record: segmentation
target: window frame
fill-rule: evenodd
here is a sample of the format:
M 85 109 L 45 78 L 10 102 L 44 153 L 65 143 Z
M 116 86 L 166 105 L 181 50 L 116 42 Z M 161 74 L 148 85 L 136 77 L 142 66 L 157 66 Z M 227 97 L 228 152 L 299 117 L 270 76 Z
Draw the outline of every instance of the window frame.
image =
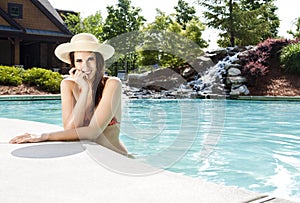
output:
M 14 3 L 8 3 L 8 12 L 9 16 L 13 18 L 22 19 L 23 17 L 23 6 L 22 4 Z

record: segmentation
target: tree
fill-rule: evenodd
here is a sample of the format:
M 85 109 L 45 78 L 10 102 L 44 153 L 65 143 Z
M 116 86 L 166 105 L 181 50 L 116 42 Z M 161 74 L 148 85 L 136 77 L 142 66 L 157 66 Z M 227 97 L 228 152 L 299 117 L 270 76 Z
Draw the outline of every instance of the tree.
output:
M 165 67 L 180 63 L 180 58 L 174 59 L 177 58 L 162 50 L 166 50 L 173 45 L 169 42 L 177 41 L 174 39 L 170 40 L 166 38 L 168 32 L 177 33 L 181 33 L 181 25 L 174 20 L 170 15 L 166 15 L 166 13 L 158 9 L 156 9 L 157 14 L 154 21 L 146 26 L 143 30 L 144 35 L 143 38 L 145 39 L 143 44 L 142 51 L 138 53 L 140 57 L 139 61 L 141 65 L 153 65 L 157 64 L 157 65 Z M 157 45 L 153 48 L 153 45 Z
M 108 15 L 105 21 L 104 28 L 103 26 L 103 31 L 105 34 L 105 39 L 110 39 L 119 35 L 133 31 L 139 30 L 142 25 L 146 21 L 144 17 L 139 15 L 142 9 L 131 6 L 131 1 L 129 0 L 119 0 L 118 4 L 114 6 L 108 6 L 107 9 Z
M 131 46 L 133 46 L 137 43 L 131 42 L 137 39 L 132 38 L 125 41 L 123 40 L 112 40 L 114 39 L 118 39 L 118 35 L 119 36 L 123 34 L 139 30 L 145 21 L 146 21 L 144 17 L 139 15 L 141 9 L 131 6 L 131 0 L 119 0 L 115 6 L 108 6 L 107 9 L 108 15 L 105 21 L 103 28 L 104 40 L 110 40 L 110 43 L 115 47 L 116 51 L 115 56 L 119 58 L 116 62 L 114 62 L 110 68 L 114 75 L 120 67 L 124 67 L 126 72 L 136 67 L 136 52 L 132 51 Z
M 286 32 L 289 34 L 290 34 L 295 38 L 300 38 L 300 16 L 298 19 L 297 17 L 297 22 L 295 24 L 296 28 L 295 31 L 290 30 Z
M 93 34 L 101 41 L 103 37 L 103 32 L 102 27 L 103 29 L 103 24 L 102 17 L 100 11 L 97 11 L 94 15 L 90 15 L 85 18 L 81 18 L 80 13 L 77 14 L 79 15 L 71 14 L 65 16 L 65 23 L 70 31 L 75 35 L 76 34 L 80 33 L 85 32 Z
M 189 4 L 183 0 L 178 0 L 178 5 L 173 8 L 176 10 L 175 19 L 176 17 L 176 22 L 178 22 L 182 27 L 184 31 L 186 28 L 186 24 L 190 21 L 195 18 L 198 18 L 194 15 L 196 14 L 196 10 L 193 6 L 189 6 Z
M 68 28 L 74 35 L 82 32 L 81 21 L 80 13 L 76 14 L 78 15 L 72 14 L 63 15 L 64 22 Z
M 157 9 L 157 15 L 152 23 L 148 24 L 144 29 L 144 43 L 142 47 L 142 51 L 140 53 L 140 63 L 143 65 L 153 65 L 157 64 L 164 67 L 175 66 L 181 65 L 181 64 L 186 62 L 183 56 L 191 50 L 193 50 L 190 57 L 195 57 L 195 53 L 199 55 L 204 52 L 200 49 L 209 45 L 202 38 L 202 31 L 204 31 L 205 27 L 197 18 L 193 18 L 185 24 L 186 28 L 184 31 L 183 25 L 179 24 L 174 17 L 176 14 L 167 15 L 163 12 Z M 197 51 L 194 50 L 198 49 Z
M 265 20 L 261 14 L 264 8 L 262 7 L 258 9 L 254 10 L 245 11 L 242 9 L 237 7 L 233 7 L 235 11 L 232 18 L 227 22 L 232 24 L 232 28 L 230 34 L 224 32 L 219 35 L 223 38 L 218 41 L 219 45 L 225 46 L 232 45 L 230 46 L 240 45 L 238 46 L 252 45 L 256 44 L 268 38 L 272 37 L 272 33 L 270 33 L 270 24 Z M 237 21 L 239 23 L 233 23 Z M 227 40 L 230 39 L 230 42 Z
M 243 45 L 256 44 L 270 37 L 276 36 L 278 32 L 277 30 L 279 26 L 279 20 L 275 13 L 277 7 L 273 4 L 274 0 L 243 0 L 239 1 L 235 0 L 198 0 L 198 3 L 203 6 L 208 10 L 204 12 L 204 17 L 206 18 L 208 26 L 217 29 L 221 31 L 220 35 L 221 39 L 217 43 L 222 46 L 228 46 Z
M 85 18 L 82 23 L 83 24 L 83 28 L 85 31 L 86 32 L 93 34 L 101 41 L 102 41 L 104 37 L 103 32 L 103 22 L 102 17 L 100 12 L 99 11 L 92 15 L 91 15 Z
M 259 1 L 255 0 L 242 0 L 242 5 L 244 9 L 242 10 L 248 11 L 246 10 L 253 11 L 257 10 L 261 13 L 259 13 L 259 18 L 263 19 L 266 22 L 268 22 L 268 26 L 269 30 L 262 36 L 263 40 L 267 39 L 268 38 L 276 38 L 278 34 L 278 28 L 280 24 L 280 22 L 279 18 L 276 14 L 277 9 L 278 9 L 274 4 L 274 0 L 263 0 Z
M 208 46 L 208 44 L 202 37 L 202 33 L 205 29 L 205 26 L 198 20 L 194 18 L 195 19 L 193 19 L 187 23 L 186 28 L 186 29 L 183 35 L 188 38 L 188 39 L 193 41 L 197 44 L 202 48 L 204 48 Z

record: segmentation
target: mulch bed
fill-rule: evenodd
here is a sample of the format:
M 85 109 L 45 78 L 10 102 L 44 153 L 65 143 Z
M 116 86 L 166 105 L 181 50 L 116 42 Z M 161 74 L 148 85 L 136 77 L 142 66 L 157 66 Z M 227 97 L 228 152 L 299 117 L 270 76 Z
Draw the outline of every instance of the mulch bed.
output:
M 249 85 L 248 88 L 250 91 L 250 95 L 255 96 L 300 96 L 300 75 L 287 74 L 278 68 L 273 68 L 275 69 L 270 70 L 267 75 L 254 82 L 253 86 Z
M 39 90 L 37 87 L 25 85 L 23 83 L 22 85 L 16 86 L 8 86 L 0 85 L 0 95 L 42 95 L 51 94 L 51 93 L 44 91 Z

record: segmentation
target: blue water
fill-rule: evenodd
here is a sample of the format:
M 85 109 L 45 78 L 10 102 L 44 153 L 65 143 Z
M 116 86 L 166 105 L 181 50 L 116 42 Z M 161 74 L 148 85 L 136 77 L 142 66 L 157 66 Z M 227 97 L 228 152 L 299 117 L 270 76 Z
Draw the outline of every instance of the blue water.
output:
M 62 126 L 61 109 L 61 105 L 60 100 L 48 100 L 46 101 L 0 101 L 0 117 L 27 120 L 52 124 L 56 124 L 57 125 Z
M 121 138 L 131 153 L 135 154 L 137 158 L 154 165 L 162 167 L 174 172 L 222 184 L 246 189 L 262 193 L 267 193 L 279 197 L 291 198 L 300 200 L 300 102 L 290 102 L 276 101 L 272 102 L 219 100 L 132 100 L 123 103 L 123 115 L 121 127 Z M 17 102 L 11 101 L 9 102 L 0 102 L 0 117 L 23 119 L 61 125 L 61 112 L 60 101 L 30 101 Z

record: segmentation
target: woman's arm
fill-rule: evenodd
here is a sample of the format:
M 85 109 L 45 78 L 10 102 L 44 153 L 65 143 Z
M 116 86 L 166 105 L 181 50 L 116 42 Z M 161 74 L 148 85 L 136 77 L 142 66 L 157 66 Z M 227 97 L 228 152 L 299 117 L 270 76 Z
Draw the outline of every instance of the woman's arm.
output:
M 89 139 L 92 137 L 96 137 L 98 136 L 94 134 L 97 133 L 97 129 L 94 129 L 90 127 L 80 127 L 82 128 L 71 129 L 62 131 L 47 133 L 43 133 L 39 135 L 37 134 L 26 133 L 22 135 L 14 137 L 14 138 L 10 140 L 11 145 L 12 144 L 29 143 L 41 142 L 46 141 L 72 141 Z
M 87 100 L 88 98 L 88 94 L 89 90 L 87 89 L 82 90 L 76 102 L 73 93 L 74 88 L 76 88 L 76 84 L 75 81 L 67 80 L 63 80 L 61 83 L 61 92 L 62 114 L 62 120 L 64 129 L 74 129 L 74 128 L 83 126 L 86 109 Z
M 101 135 L 111 120 L 115 115 L 119 108 L 121 108 L 121 90 L 122 88 L 120 79 L 114 78 L 110 78 L 106 83 L 103 93 L 102 98 L 99 104 L 96 109 L 89 126 L 72 129 L 68 129 L 63 131 L 49 133 L 45 133 L 41 135 L 25 134 L 12 139 L 10 143 L 38 142 L 50 140 L 48 141 L 66 141 L 84 139 L 94 140 Z
M 102 98 L 96 109 L 89 125 L 89 127 L 96 129 L 98 129 L 102 132 L 108 125 L 113 118 L 114 116 L 118 119 L 121 119 L 117 117 L 122 115 L 120 115 L 116 114 L 120 112 L 121 104 L 122 84 L 119 78 L 113 77 L 107 80 L 105 87 L 103 91 Z

